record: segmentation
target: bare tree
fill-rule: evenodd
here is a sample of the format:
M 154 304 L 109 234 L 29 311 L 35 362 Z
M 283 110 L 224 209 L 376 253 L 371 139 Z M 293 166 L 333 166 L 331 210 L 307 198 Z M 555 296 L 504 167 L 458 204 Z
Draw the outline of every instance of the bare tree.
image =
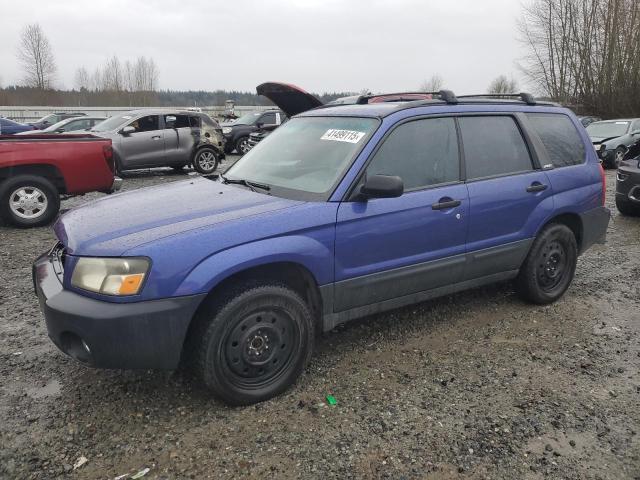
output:
M 529 80 L 542 93 L 562 102 L 582 107 L 586 111 L 607 117 L 633 115 L 640 111 L 640 2 L 636 0 L 528 0 L 524 7 L 524 14 L 520 23 L 520 38 L 528 52 L 522 63 L 521 68 Z
M 516 79 L 509 79 L 504 75 L 500 75 L 493 80 L 489 85 L 487 93 L 492 94 L 503 94 L 516 93 L 518 89 L 518 85 Z
M 115 92 L 119 92 L 123 91 L 123 73 L 120 61 L 115 55 L 107 61 L 102 71 L 102 90 Z
M 51 46 L 39 24 L 32 24 L 26 26 L 21 35 L 17 56 L 22 65 L 25 74 L 24 81 L 27 86 L 33 87 L 39 89 L 47 89 L 51 88 L 56 70 L 56 66 Z
M 74 81 L 74 86 L 79 90 L 89 90 L 91 87 L 91 82 L 89 74 L 86 68 L 83 66 L 76 70 Z
M 442 76 L 438 74 L 434 74 L 428 79 L 422 82 L 419 88 L 420 91 L 427 92 L 437 92 L 443 88 L 444 82 Z
M 102 72 L 100 68 L 96 67 L 93 74 L 92 73 L 90 81 L 91 89 L 92 90 L 97 92 L 102 90 L 103 89 Z

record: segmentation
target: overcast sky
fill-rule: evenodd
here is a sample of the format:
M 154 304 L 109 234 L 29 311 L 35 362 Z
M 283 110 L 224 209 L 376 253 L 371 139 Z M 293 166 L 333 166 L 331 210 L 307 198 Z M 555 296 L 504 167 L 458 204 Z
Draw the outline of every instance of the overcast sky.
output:
M 226 89 L 251 90 L 264 81 L 284 81 L 314 92 L 357 91 L 367 88 L 375 92 L 417 89 L 423 80 L 437 73 L 444 78 L 446 87 L 460 93 L 484 92 L 491 80 L 501 73 L 519 79 L 516 61 L 523 55 L 517 40 L 516 21 L 522 5 L 516 0 L 242 0 L 99 0 L 30 0 L 20 1 L 0 0 L 0 81 L 4 86 L 20 82 L 21 74 L 15 55 L 21 30 L 29 23 L 39 23 L 51 42 L 58 67 L 57 86 L 72 88 L 75 69 L 83 65 L 91 72 L 114 54 L 124 61 L 141 55 L 153 57 L 160 70 L 159 84 L 161 89 L 204 90 Z

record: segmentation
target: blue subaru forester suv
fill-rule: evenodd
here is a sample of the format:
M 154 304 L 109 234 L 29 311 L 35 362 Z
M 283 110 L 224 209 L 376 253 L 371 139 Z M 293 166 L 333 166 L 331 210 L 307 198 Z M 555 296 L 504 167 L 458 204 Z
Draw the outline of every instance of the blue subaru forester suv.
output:
M 54 227 L 59 243 L 34 263 L 34 282 L 51 340 L 65 353 L 93 367 L 175 369 L 183 360 L 206 386 L 230 404 L 251 404 L 283 392 L 301 374 L 311 355 L 315 336 L 349 320 L 494 282 L 514 279 L 517 290 L 528 301 L 541 304 L 557 301 L 571 284 L 579 254 L 605 237 L 610 212 L 604 207 L 605 186 L 602 168 L 584 128 L 568 109 L 521 94 L 514 98 L 458 97 L 446 90 L 429 99 L 403 102 L 371 103 L 363 96 L 353 105 L 320 107 L 292 118 L 223 174 L 127 192 L 85 205 L 62 216 Z

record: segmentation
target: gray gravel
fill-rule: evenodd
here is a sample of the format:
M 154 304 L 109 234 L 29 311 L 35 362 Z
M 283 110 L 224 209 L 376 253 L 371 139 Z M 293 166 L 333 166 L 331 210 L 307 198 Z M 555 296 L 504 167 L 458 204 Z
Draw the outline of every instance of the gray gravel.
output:
M 0 228 L 0 479 L 112 478 L 150 468 L 145 478 L 239 478 L 544 479 L 640 479 L 640 353 L 639 342 L 640 220 L 613 215 L 606 246 L 596 246 L 580 259 L 574 283 L 561 302 L 541 308 L 520 302 L 508 283 L 472 291 L 358 321 L 322 337 L 306 374 L 286 394 L 255 407 L 227 408 L 180 373 L 90 370 L 62 355 L 48 339 L 31 283 L 31 261 L 55 242 L 49 228 L 22 230 Z M 166 170 L 137 172 L 125 178 L 125 190 L 186 178 Z M 63 208 L 71 208 L 102 195 L 95 194 L 63 201 Z M 615 175 L 607 172 L 610 208 Z M 330 392 L 339 403 L 328 407 L 325 398 Z M 74 464 L 83 456 L 88 461 L 74 471 Z

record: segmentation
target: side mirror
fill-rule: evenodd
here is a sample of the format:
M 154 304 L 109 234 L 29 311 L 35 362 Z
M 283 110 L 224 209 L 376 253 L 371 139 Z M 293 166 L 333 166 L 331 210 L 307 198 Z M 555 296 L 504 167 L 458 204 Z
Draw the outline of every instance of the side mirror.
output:
M 640 130 L 635 130 L 637 131 L 633 131 L 631 134 L 632 136 L 636 136 L 640 135 Z
M 360 196 L 366 198 L 396 198 L 401 196 L 404 192 L 404 184 L 402 179 L 397 176 L 377 175 L 373 175 L 366 178 L 365 182 L 360 189 Z
M 128 135 L 133 133 L 136 131 L 134 127 L 129 125 L 130 126 L 125 126 L 125 127 L 121 129 L 120 133 L 123 135 Z
M 64 128 L 58 128 L 57 130 L 56 128 L 56 133 L 63 133 L 65 132 Z
M 260 129 L 261 128 L 265 125 L 264 124 L 263 122 L 257 122 L 256 125 L 256 127 Z

